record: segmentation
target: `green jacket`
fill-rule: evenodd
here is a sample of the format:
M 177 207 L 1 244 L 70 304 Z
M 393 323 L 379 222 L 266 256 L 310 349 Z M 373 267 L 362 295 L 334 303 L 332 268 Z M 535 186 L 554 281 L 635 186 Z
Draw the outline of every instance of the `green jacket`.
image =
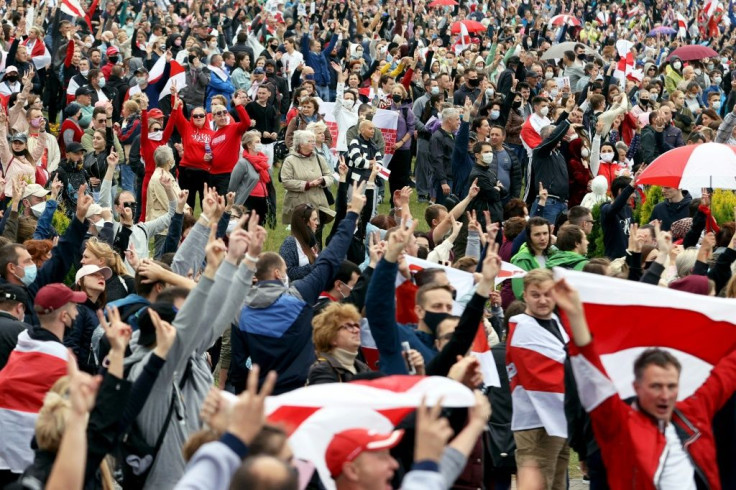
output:
M 527 243 L 524 243 L 516 254 L 511 259 L 511 263 L 527 271 L 540 268 L 541 267 L 536 258 L 529 249 Z M 512 278 L 511 281 L 512 289 L 516 298 L 521 300 L 523 292 L 523 278 Z M 555 246 L 551 246 L 548 250 L 547 261 L 548 262 L 560 252 Z
M 584 256 L 578 253 L 570 251 L 560 251 L 558 250 L 556 254 L 548 259 L 546 263 L 546 268 L 561 267 L 567 269 L 577 270 L 580 271 L 588 263 L 588 259 Z

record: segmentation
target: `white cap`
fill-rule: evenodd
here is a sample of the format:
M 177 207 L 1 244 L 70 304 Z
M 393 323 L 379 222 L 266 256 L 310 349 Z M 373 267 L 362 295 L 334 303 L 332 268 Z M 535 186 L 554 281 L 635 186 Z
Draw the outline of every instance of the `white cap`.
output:
M 103 210 L 103 209 L 99 204 L 95 203 L 94 203 L 90 205 L 90 206 L 85 217 L 85 218 L 89 219 L 91 216 L 101 214 Z
M 106 281 L 112 276 L 112 270 L 108 267 L 102 267 L 93 264 L 89 264 L 85 265 L 78 270 L 75 276 L 75 283 L 79 283 L 82 278 L 93 273 L 102 272 L 103 275 Z
M 44 197 L 49 194 L 49 191 L 45 189 L 41 185 L 34 183 L 27 185 L 23 194 L 22 198 L 25 199 L 31 196 L 38 197 Z

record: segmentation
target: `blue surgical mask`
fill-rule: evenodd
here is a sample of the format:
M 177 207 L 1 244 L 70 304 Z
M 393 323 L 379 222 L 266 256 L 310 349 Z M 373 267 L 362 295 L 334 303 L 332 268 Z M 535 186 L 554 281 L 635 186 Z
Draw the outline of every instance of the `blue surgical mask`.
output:
M 18 278 L 25 286 L 29 286 L 31 284 L 36 280 L 37 274 L 37 265 L 33 264 L 24 267 L 24 275 L 22 278 Z

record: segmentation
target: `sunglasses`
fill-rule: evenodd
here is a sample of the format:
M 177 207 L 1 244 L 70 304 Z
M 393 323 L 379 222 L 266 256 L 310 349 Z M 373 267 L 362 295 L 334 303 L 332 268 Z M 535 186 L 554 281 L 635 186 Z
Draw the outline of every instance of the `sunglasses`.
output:
M 227 115 L 227 111 L 223 110 L 220 110 L 222 111 L 219 111 L 212 113 L 214 116 L 222 116 Z
M 105 119 L 98 119 L 97 122 L 100 123 L 106 123 L 107 121 L 106 117 Z
M 128 208 L 135 209 L 136 207 L 136 203 L 134 202 L 127 202 L 123 203 L 123 205 L 124 208 Z
M 207 116 L 204 114 L 193 114 L 192 117 L 198 119 L 204 118 Z

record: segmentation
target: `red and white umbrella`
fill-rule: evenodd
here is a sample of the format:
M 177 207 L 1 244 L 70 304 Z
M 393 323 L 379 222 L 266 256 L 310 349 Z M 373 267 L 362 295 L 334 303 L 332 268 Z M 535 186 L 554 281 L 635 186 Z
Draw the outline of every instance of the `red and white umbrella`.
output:
M 580 26 L 582 25 L 579 19 L 571 15 L 561 14 L 552 17 L 549 22 L 549 25 L 554 26 L 562 26 L 563 24 L 567 24 L 573 26 Z
M 705 143 L 698 145 L 687 145 L 668 151 L 653 161 L 641 174 L 637 182 L 638 184 L 657 185 L 697 191 L 703 188 L 736 189 L 736 147 L 719 143 Z

